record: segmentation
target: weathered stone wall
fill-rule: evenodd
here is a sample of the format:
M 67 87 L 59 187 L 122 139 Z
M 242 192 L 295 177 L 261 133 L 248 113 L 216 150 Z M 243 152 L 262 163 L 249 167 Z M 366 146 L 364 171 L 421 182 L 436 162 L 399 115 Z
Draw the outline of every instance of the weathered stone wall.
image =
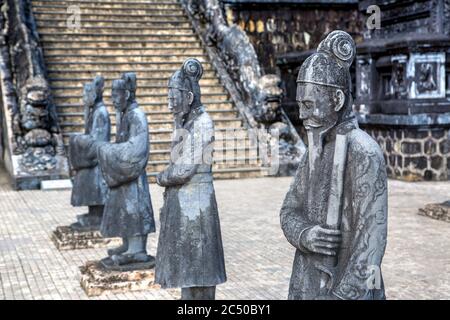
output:
M 304 51 L 316 48 L 324 34 L 336 29 L 341 29 L 347 32 L 358 42 L 362 39 L 362 22 L 356 1 L 348 1 L 346 5 L 338 4 L 334 1 L 324 1 L 327 3 L 300 3 L 300 1 L 290 1 L 295 3 L 262 3 L 252 4 L 248 1 L 244 4 L 229 3 L 222 0 L 228 23 L 235 23 L 246 32 L 257 53 L 259 59 L 266 73 L 272 73 L 277 72 L 276 61 L 276 56 L 294 51 Z
M 0 83 L 2 94 L 2 124 L 4 147 L 2 161 L 11 177 L 14 188 L 19 189 L 32 189 L 39 188 L 42 180 L 56 179 L 67 177 L 68 166 L 56 113 L 55 107 L 46 77 L 46 72 L 42 50 L 33 15 L 31 11 L 31 0 L 1 0 L 0 5 L 0 45 Z
M 448 27 L 450 1 L 445 0 L 398 1 L 384 0 L 361 0 L 358 7 L 362 13 L 366 11 L 367 7 L 375 4 L 379 6 L 381 14 L 380 28 L 365 32 L 365 39 L 358 47 L 356 63 L 356 74 L 355 107 L 362 121 L 361 125 L 380 143 L 385 153 L 389 176 L 409 180 L 450 180 L 449 167 L 450 150 L 449 146 L 450 108 L 449 74 L 450 35 Z
M 432 180 L 446 180 L 450 179 L 450 130 L 447 128 L 403 128 L 371 127 L 364 129 L 377 140 L 383 150 L 387 167 L 387 172 L 390 177 L 409 181 Z

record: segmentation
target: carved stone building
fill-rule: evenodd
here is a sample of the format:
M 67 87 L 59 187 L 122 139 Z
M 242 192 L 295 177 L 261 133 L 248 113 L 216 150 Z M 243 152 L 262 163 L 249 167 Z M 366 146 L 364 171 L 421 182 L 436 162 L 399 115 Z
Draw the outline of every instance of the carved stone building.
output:
M 135 1 L 85 0 L 81 2 L 60 0 L 0 0 L 0 84 L 1 98 L 0 105 L 2 166 L 6 168 L 15 188 L 20 189 L 39 188 L 41 180 L 67 178 L 69 171 L 64 152 L 70 138 L 84 130 L 82 91 L 84 82 L 91 81 L 94 76 L 100 74 L 105 77 L 105 104 L 111 106 L 109 90 L 112 80 L 119 78 L 123 72 L 132 70 L 136 72 L 138 79 L 137 99 L 148 118 L 152 143 L 147 171 L 151 180 L 169 163 L 173 119 L 167 108 L 167 79 L 187 57 L 196 57 L 202 62 L 205 72 L 202 82 L 202 99 L 214 121 L 216 130 L 214 173 L 216 178 L 256 177 L 268 174 L 290 174 L 295 168 L 303 143 L 289 119 L 280 107 L 281 92 L 277 75 L 264 73 L 254 48 L 245 33 L 239 27 L 227 25 L 219 0 L 141 0 Z M 72 2 L 77 3 L 79 11 L 73 9 Z
M 316 0 L 221 0 L 229 24 L 233 23 L 239 25 L 241 29 L 245 31 L 254 47 L 265 72 L 270 73 L 277 72 L 276 57 L 288 53 L 306 51 L 316 47 L 322 39 L 322 35 L 337 29 L 342 29 L 352 35 L 356 41 L 361 39 L 361 21 L 358 9 L 358 0 L 340 0 L 334 1 Z
M 358 46 L 356 66 L 356 93 L 355 108 L 359 113 L 359 124 L 378 141 L 384 150 L 388 173 L 392 177 L 408 180 L 450 180 L 450 55 L 450 1 L 443 0 L 429 1 L 418 1 L 364 0 L 359 3 L 360 12 L 366 12 L 368 5 L 378 5 L 381 13 L 381 28 L 366 32 L 364 41 Z
M 450 140 L 449 136 L 450 118 L 450 73 L 449 55 L 450 49 L 450 1 L 443 0 L 431 1 L 372 0 L 356 1 L 279 1 L 223 0 L 229 20 L 237 23 L 244 28 L 257 49 L 259 57 L 268 70 L 272 70 L 274 58 L 283 83 L 284 93 L 282 107 L 302 136 L 302 129 L 295 100 L 296 88 L 295 80 L 300 66 L 311 53 L 310 47 L 316 45 L 322 32 L 326 32 L 328 27 L 344 30 L 352 34 L 358 44 L 356 63 L 352 67 L 355 107 L 360 125 L 376 139 L 384 150 L 388 173 L 390 177 L 411 181 L 418 180 L 450 180 Z M 369 31 L 365 24 L 368 17 L 367 9 L 371 4 L 380 7 L 381 29 Z M 273 21 L 280 21 L 281 16 L 280 31 L 269 31 Z M 310 35 L 308 45 L 304 42 L 306 34 Z
M 41 180 L 57 179 L 68 177 L 68 165 L 64 150 L 63 140 L 50 87 L 47 81 L 46 69 L 34 18 L 30 10 L 31 6 L 31 0 L 0 0 L 0 92 L 1 96 L 0 107 L 1 131 L 1 161 L 8 172 L 13 186 L 17 189 L 30 189 L 39 188 Z
M 281 76 L 283 93 L 281 106 L 299 133 L 303 136 L 303 128 L 298 116 L 298 107 L 295 100 L 296 90 L 296 80 L 299 68 L 303 62 L 314 50 L 322 39 L 323 35 L 336 29 L 344 30 L 352 36 L 357 43 L 363 40 L 362 32 L 363 28 L 363 15 L 358 9 L 358 0 L 339 0 L 335 1 L 319 0 L 221 0 L 223 10 L 227 19 L 228 24 L 237 24 L 248 36 L 256 51 L 262 67 L 266 73 L 276 73 Z M 352 73 L 354 76 L 354 65 L 352 65 Z

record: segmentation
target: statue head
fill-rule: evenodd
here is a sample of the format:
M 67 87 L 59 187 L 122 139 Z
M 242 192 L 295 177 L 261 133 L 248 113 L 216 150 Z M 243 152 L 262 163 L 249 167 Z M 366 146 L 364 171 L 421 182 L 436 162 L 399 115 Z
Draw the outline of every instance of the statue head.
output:
M 118 110 L 122 112 L 126 110 L 127 106 L 127 101 L 129 97 L 129 92 L 126 85 L 125 81 L 123 79 L 119 79 L 117 80 L 113 80 L 112 84 L 111 97 L 114 107 Z
M 97 103 L 103 100 L 104 82 L 104 78 L 101 76 L 96 76 L 93 80 L 92 82 L 88 83 L 85 84 L 83 90 L 83 101 L 84 105 L 88 107 L 92 107 Z
M 133 72 L 126 72 L 128 73 L 123 73 L 121 78 L 125 81 L 126 86 L 126 90 L 129 92 L 127 100 L 129 103 L 134 102 L 136 98 L 137 82 L 137 78 L 135 73 Z
M 302 65 L 298 74 L 297 83 L 297 95 L 296 99 L 300 109 L 300 116 L 306 129 L 311 130 L 327 131 L 347 117 L 352 114 L 351 78 L 349 69 L 355 56 L 356 50 L 355 43 L 349 34 L 343 31 L 338 30 L 330 33 L 319 45 L 316 52 L 306 59 Z
M 28 131 L 39 128 L 47 128 L 50 122 L 48 109 L 50 96 L 50 90 L 48 85 L 44 78 L 40 77 L 32 77 L 23 89 L 24 93 L 21 102 L 21 114 L 20 121 L 22 128 Z
M 85 106 L 89 107 L 93 107 L 95 104 L 97 98 L 93 83 L 85 83 L 83 89 L 83 102 Z
M 170 79 L 168 84 L 169 92 L 168 94 L 169 110 L 177 116 L 183 116 L 189 113 L 191 109 L 196 107 L 201 106 L 201 95 L 199 82 L 203 73 L 203 68 L 200 62 L 194 58 L 189 58 L 183 63 L 182 67 L 173 74 Z

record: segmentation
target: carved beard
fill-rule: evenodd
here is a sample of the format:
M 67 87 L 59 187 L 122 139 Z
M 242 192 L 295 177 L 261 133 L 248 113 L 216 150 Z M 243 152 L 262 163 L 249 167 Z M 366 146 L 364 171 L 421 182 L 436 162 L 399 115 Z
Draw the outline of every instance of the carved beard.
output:
M 324 147 L 324 141 L 327 134 L 330 131 L 335 127 L 338 121 L 336 120 L 331 126 L 324 128 L 311 128 L 307 130 L 308 142 L 308 149 L 309 161 L 310 173 L 314 172 L 312 169 L 316 167 L 316 163 L 322 158 Z
M 191 105 L 186 101 L 185 101 L 182 106 L 181 111 L 175 114 L 174 113 L 175 123 L 176 128 L 182 128 L 184 124 L 184 123 L 188 117 L 191 110 Z

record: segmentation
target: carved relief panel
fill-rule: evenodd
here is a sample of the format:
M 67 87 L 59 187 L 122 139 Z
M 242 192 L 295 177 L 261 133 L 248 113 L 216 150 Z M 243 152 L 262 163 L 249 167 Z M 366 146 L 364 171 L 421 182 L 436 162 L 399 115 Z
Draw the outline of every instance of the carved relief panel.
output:
M 411 81 L 410 82 L 409 98 L 413 99 L 444 98 L 446 89 L 445 86 L 446 77 L 445 72 L 445 53 L 441 52 L 442 53 L 411 54 L 408 64 L 407 74 Z

